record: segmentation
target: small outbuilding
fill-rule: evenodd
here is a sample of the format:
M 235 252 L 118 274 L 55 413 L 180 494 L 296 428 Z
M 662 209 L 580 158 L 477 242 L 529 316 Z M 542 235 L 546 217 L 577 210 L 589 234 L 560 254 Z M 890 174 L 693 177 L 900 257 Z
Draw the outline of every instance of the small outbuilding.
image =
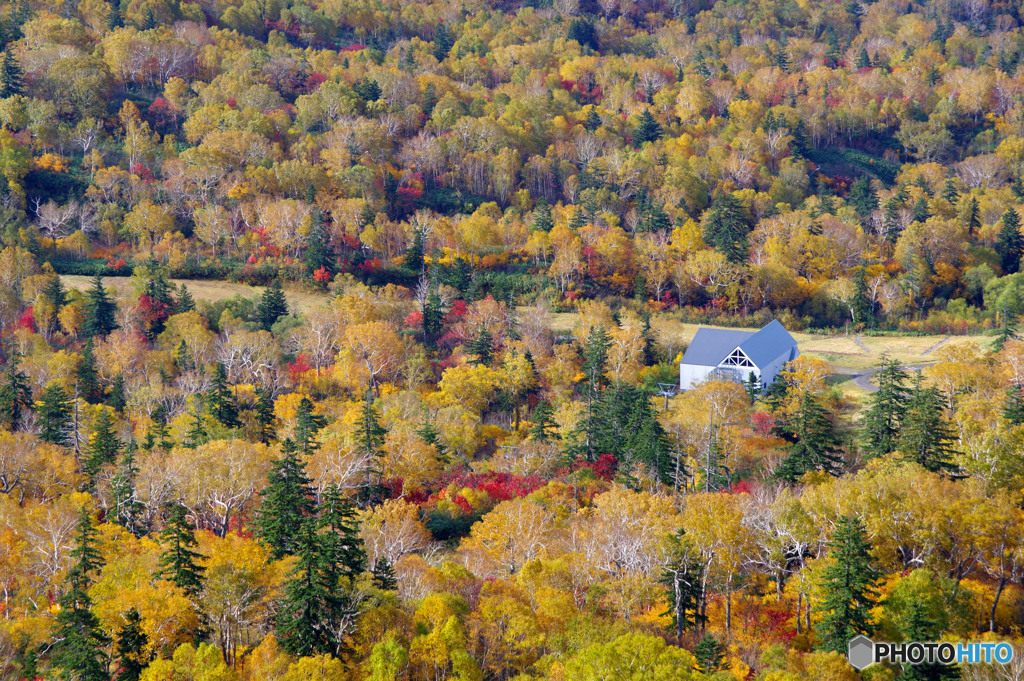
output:
M 753 331 L 700 327 L 684 354 L 680 367 L 680 389 L 687 390 L 708 378 L 746 382 L 752 372 L 761 387 L 768 385 L 788 362 L 800 356 L 797 343 L 788 331 L 776 320 L 759 330 Z

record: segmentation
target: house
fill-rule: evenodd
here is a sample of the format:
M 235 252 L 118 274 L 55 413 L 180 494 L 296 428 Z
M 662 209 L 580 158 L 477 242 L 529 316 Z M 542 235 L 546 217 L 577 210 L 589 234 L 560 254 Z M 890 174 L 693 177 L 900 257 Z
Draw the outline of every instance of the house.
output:
M 752 371 L 762 388 L 773 380 L 786 363 L 798 357 L 799 353 L 797 342 L 778 321 L 773 321 L 758 331 L 708 328 L 699 328 L 684 355 L 680 367 L 680 388 L 684 390 L 692 388 L 707 378 L 747 381 Z

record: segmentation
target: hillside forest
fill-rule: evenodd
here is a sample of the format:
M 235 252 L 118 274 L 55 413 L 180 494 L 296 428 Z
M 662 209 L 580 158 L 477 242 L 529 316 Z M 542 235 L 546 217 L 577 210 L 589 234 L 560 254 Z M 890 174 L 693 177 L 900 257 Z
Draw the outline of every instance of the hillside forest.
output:
M 1024 299 L 1024 8 L 1003 0 L 0 0 L 0 678 L 4 681 L 829 681 L 941 679 L 1008 680 L 1024 675 L 1024 645 L 1011 665 L 874 666 L 857 673 L 844 658 L 848 639 L 862 632 L 879 640 L 1007 640 L 1019 645 L 1024 614 Z M 971 336 L 934 348 L 925 367 L 876 356 L 870 392 L 844 389 L 830 358 L 806 352 L 768 384 L 711 380 L 676 395 L 687 324 L 759 328 L 773 319 L 802 334 Z M 249 285 L 254 295 L 194 295 L 192 288 Z

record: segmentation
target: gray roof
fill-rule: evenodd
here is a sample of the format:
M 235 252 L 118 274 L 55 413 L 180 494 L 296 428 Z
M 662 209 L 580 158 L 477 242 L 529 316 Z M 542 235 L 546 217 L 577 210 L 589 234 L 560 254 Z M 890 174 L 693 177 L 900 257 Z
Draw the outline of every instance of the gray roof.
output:
M 757 332 L 731 329 L 699 328 L 683 357 L 682 363 L 701 366 L 717 366 L 738 346 L 757 367 L 765 367 L 781 355 L 786 355 L 786 362 L 794 357 L 793 349 L 798 345 L 795 340 L 778 321 L 774 320 Z
M 797 344 L 794 338 L 789 333 L 776 319 L 741 343 L 740 347 L 753 363 L 759 367 L 765 367 L 781 355 L 786 355 L 786 361 L 793 359 L 792 352 Z
M 746 340 L 755 335 L 754 331 L 700 327 L 693 338 L 684 355 L 682 363 L 703 366 L 716 366 L 723 360 L 738 346 Z

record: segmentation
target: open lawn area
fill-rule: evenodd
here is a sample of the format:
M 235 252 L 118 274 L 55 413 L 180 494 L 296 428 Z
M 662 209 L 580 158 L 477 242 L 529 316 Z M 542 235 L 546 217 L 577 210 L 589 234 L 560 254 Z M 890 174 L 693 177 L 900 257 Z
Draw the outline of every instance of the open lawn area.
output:
M 213 302 L 238 295 L 248 298 L 258 298 L 263 292 L 263 287 L 212 280 L 191 280 L 171 279 L 175 285 L 186 284 L 196 301 Z M 284 287 L 287 301 L 292 310 L 306 311 L 326 299 L 326 294 L 320 294 L 294 288 Z M 105 286 L 114 288 L 120 296 L 130 293 L 131 281 L 130 277 L 106 277 L 102 279 Z M 62 275 L 61 278 L 66 287 L 84 290 L 91 285 L 92 277 L 77 275 Z

